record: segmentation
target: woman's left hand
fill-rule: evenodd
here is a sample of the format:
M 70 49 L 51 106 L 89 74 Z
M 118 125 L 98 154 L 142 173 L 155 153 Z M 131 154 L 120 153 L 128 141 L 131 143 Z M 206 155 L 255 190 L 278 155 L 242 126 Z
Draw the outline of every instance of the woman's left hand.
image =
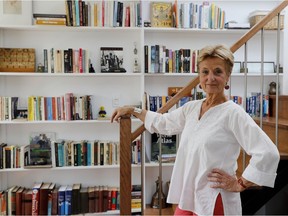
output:
M 214 168 L 208 175 L 208 181 L 212 182 L 213 184 L 210 186 L 213 188 L 221 188 L 228 191 L 233 192 L 239 192 L 243 191 L 243 188 L 238 183 L 237 177 L 236 176 L 232 176 L 220 169 Z

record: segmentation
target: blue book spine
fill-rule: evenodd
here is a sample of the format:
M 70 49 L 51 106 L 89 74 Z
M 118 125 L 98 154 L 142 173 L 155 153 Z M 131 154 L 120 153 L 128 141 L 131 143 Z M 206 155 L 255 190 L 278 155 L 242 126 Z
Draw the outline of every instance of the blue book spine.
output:
M 58 197 L 58 215 L 65 215 L 65 194 L 66 186 L 62 186 L 59 188 Z
M 72 211 L 72 186 L 67 186 L 67 188 L 65 192 L 65 215 L 71 215 Z
M 89 141 L 87 144 L 87 166 L 91 166 L 92 165 L 91 158 L 91 144 Z

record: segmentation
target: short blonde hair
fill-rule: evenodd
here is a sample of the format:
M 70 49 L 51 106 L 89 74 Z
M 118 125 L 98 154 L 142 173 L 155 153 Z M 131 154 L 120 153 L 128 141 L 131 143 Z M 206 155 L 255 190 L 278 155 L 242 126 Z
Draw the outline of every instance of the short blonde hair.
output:
M 234 56 L 230 49 L 224 45 L 220 45 L 210 45 L 205 47 L 200 50 L 197 60 L 197 64 L 198 70 L 199 72 L 199 64 L 207 58 L 211 58 L 216 57 L 224 60 L 226 64 L 227 74 L 229 76 L 231 75 L 234 63 Z

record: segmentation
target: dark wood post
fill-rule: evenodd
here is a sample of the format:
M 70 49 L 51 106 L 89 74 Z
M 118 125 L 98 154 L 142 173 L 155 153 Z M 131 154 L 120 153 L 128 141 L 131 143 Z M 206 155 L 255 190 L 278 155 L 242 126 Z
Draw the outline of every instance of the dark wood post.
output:
M 120 124 L 120 215 L 131 215 L 131 116 L 129 115 L 130 116 L 125 116 L 121 117 Z

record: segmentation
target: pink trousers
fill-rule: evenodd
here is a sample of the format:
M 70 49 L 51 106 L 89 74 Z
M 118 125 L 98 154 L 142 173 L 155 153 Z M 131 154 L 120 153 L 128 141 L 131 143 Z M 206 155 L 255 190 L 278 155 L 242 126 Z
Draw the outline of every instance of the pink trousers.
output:
M 214 213 L 213 214 L 214 216 L 219 215 L 224 215 L 224 210 L 222 200 L 221 194 L 220 193 L 217 197 L 214 209 Z M 177 206 L 174 213 L 174 216 L 179 215 L 192 215 L 196 216 L 198 215 L 190 211 L 182 210 Z

